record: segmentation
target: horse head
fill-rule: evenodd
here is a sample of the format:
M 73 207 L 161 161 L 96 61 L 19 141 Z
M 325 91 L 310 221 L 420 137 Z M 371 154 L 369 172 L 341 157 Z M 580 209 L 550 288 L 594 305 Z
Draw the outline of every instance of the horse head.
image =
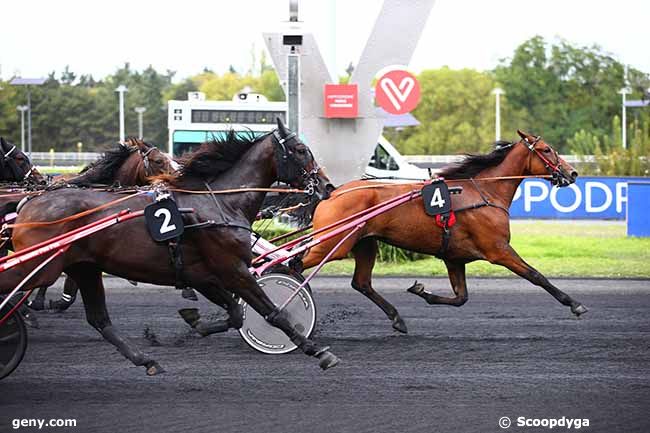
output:
M 277 129 L 273 131 L 273 137 L 276 143 L 276 165 L 279 181 L 284 182 L 292 186 L 297 187 L 305 188 L 309 191 L 313 191 L 320 199 L 327 199 L 334 188 L 329 179 L 324 172 L 319 166 L 308 146 L 302 142 L 296 133 L 292 132 L 286 127 L 281 119 L 277 117 Z
M 0 137 L 0 180 L 11 181 L 42 180 L 42 176 L 32 164 L 28 156 L 11 143 Z
M 148 183 L 147 178 L 163 174 L 167 174 L 175 171 L 175 162 L 168 156 L 156 147 L 138 138 L 128 137 L 123 145 L 135 150 L 138 154 L 134 158 L 132 163 L 127 165 L 135 164 L 135 168 L 137 175 L 138 183 L 144 184 Z
M 526 146 L 530 152 L 527 166 L 528 174 L 535 175 L 545 175 L 550 174 L 551 178 L 550 182 L 554 185 L 561 187 L 567 186 L 575 182 L 576 178 L 578 177 L 578 173 L 575 168 L 566 162 L 552 147 L 542 140 L 541 136 L 533 136 L 520 130 L 516 130 L 521 138 L 520 143 Z

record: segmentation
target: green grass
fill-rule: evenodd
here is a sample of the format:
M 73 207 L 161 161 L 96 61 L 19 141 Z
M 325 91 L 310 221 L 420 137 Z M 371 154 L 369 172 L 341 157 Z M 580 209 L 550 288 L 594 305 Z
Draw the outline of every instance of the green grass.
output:
M 514 222 L 511 227 L 512 237 L 511 244 L 523 259 L 546 276 L 553 277 L 623 277 L 650 278 L 650 238 L 626 238 L 624 224 L 583 222 L 536 222 Z M 377 262 L 374 271 L 374 275 L 444 276 L 448 275 L 443 262 L 434 258 L 428 258 L 400 263 Z M 479 261 L 467 265 L 467 276 L 514 276 L 509 270 L 483 261 Z M 352 258 L 330 263 L 323 268 L 323 274 L 336 275 L 352 275 L 354 264 Z

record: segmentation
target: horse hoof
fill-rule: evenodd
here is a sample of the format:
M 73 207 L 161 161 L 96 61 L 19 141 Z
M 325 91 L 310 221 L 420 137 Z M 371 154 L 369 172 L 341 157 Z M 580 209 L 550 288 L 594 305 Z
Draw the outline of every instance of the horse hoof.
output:
M 178 312 L 185 322 L 192 327 L 195 327 L 198 322 L 199 322 L 200 318 L 199 310 L 196 308 L 186 308 L 184 309 L 179 309 Z
M 35 311 L 41 311 L 45 308 L 43 299 L 35 299 L 37 300 L 30 301 L 27 305 L 29 308 Z
M 319 365 L 322 370 L 326 370 L 335 366 L 340 362 L 339 358 L 327 350 L 326 350 L 321 353 L 318 356 L 319 361 Z
M 66 311 L 72 304 L 74 302 L 74 298 L 73 300 L 69 302 L 70 303 L 61 300 L 55 301 L 50 300 L 50 304 L 49 308 L 51 311 L 60 312 Z
M 405 323 L 402 319 L 401 317 L 397 316 L 392 321 L 392 327 L 396 330 L 402 333 L 407 334 L 408 332 L 407 327 Z
M 156 362 L 154 362 L 148 366 L 146 370 L 146 374 L 149 376 L 153 376 L 164 373 L 166 371 Z
M 229 318 L 229 326 L 234 329 L 240 329 L 243 325 L 243 309 L 241 305 L 238 304 L 232 308 L 228 310 Z
M 36 317 L 32 314 L 26 313 L 28 314 L 23 314 L 23 318 L 26 325 L 31 328 L 37 329 L 41 328 L 40 327 L 39 323 Z
M 198 298 L 194 290 L 190 288 L 186 288 L 182 290 L 182 298 L 194 301 L 198 301 Z
M 571 309 L 572 313 L 579 317 L 583 314 L 587 312 L 588 312 L 588 310 L 584 305 L 580 304 L 578 304 L 578 305 L 574 307 L 572 305 Z
M 420 296 L 424 293 L 424 285 L 416 281 L 412 286 L 407 289 L 407 292 Z

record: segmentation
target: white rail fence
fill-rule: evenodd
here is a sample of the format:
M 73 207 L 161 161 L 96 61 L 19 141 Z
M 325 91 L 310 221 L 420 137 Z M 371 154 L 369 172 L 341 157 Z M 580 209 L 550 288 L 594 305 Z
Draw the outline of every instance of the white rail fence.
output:
M 94 152 L 32 152 L 32 160 L 35 165 L 39 167 L 82 167 L 100 158 L 102 153 Z M 458 162 L 462 157 L 462 155 L 404 155 L 404 158 L 409 162 L 421 167 L 427 167 L 438 168 L 451 163 Z M 596 161 L 593 155 L 580 156 L 572 155 L 561 155 L 569 164 L 575 165 L 586 164 L 594 164 Z

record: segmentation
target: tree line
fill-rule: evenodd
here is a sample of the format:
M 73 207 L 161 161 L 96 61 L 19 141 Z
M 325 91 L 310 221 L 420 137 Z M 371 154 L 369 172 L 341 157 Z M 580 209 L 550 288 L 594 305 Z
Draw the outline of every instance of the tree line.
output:
M 620 153 L 620 130 L 621 96 L 617 93 L 624 83 L 624 65 L 597 46 L 581 47 L 562 40 L 548 41 L 535 36 L 518 46 L 511 57 L 502 60 L 494 70 L 452 69 L 446 67 L 422 71 L 418 76 L 422 89 L 422 100 L 413 114 L 422 124 L 417 127 L 385 131 L 401 152 L 408 154 L 451 154 L 488 150 L 494 140 L 495 102 L 492 90 L 499 86 L 506 92 L 501 97 L 502 135 L 504 139 L 514 139 L 517 128 L 542 136 L 562 153 L 597 154 Z M 176 83 L 173 71 L 158 72 L 152 66 L 138 72 L 126 64 L 101 80 L 88 75 L 78 75 L 67 68 L 60 73 L 51 73 L 44 85 L 32 89 L 33 147 L 35 151 L 73 151 L 81 141 L 84 151 L 98 150 L 116 141 L 118 134 L 118 96 L 114 89 L 122 83 L 130 89 L 126 95 L 126 134 L 137 135 L 136 106 L 144 106 L 144 139 L 162 146 L 167 142 L 167 100 L 185 98 L 188 91 L 203 91 L 208 99 L 229 100 L 238 91 L 247 86 L 273 100 L 284 100 L 284 94 L 276 75 L 262 54 L 257 64 L 244 74 L 233 69 L 221 74 L 206 70 Z M 0 134 L 16 143 L 20 141 L 20 115 L 15 106 L 26 103 L 25 89 L 9 85 L 8 80 L 0 82 Z M 638 156 L 647 156 L 650 145 L 650 108 L 628 108 L 628 146 Z M 629 99 L 649 98 L 650 76 L 630 66 L 627 77 L 632 91 Z

